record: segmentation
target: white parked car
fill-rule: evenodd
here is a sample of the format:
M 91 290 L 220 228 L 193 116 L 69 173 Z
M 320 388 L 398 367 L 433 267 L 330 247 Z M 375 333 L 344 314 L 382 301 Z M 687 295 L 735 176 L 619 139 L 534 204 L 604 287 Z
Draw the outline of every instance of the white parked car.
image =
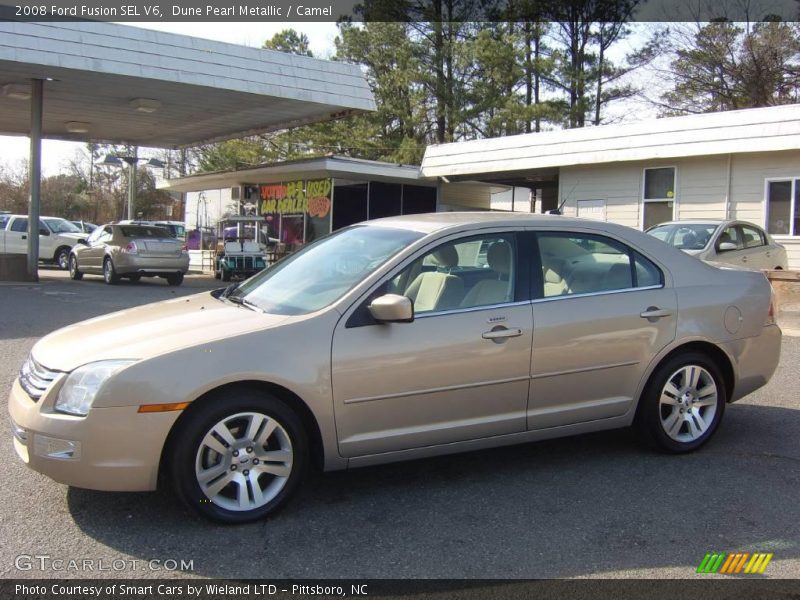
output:
M 775 242 L 767 232 L 757 225 L 743 221 L 697 220 L 699 221 L 678 221 L 663 223 L 648 229 L 647 233 L 706 262 L 715 262 L 731 264 L 745 268 L 759 270 L 788 269 L 787 252 L 783 246 Z
M 68 261 L 71 248 L 80 240 L 85 240 L 88 235 L 66 219 L 45 216 L 40 218 L 39 229 L 39 260 L 46 262 L 52 262 L 65 271 L 68 267 Z M 0 253 L 27 253 L 28 223 L 28 215 L 1 214 L 0 219 Z

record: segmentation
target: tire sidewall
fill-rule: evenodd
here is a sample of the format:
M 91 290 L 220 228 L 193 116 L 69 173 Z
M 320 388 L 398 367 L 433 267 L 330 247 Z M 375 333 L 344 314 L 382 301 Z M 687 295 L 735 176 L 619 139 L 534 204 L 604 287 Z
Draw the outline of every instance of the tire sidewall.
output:
M 117 278 L 112 259 L 109 257 L 105 257 L 103 264 L 103 277 L 105 282 L 112 285 L 117 283 Z
M 77 258 L 74 254 L 70 254 L 69 258 L 68 267 L 70 278 L 74 280 L 81 280 L 82 274 L 78 267 Z
M 202 515 L 215 521 L 228 524 L 239 524 L 261 519 L 273 513 L 283 506 L 300 484 L 307 468 L 309 452 L 308 437 L 301 420 L 294 411 L 279 399 L 267 393 L 249 390 L 236 390 L 206 398 L 201 406 L 189 408 L 179 424 L 172 443 L 168 475 L 178 496 L 188 506 Z M 242 412 L 258 412 L 278 421 L 290 438 L 293 452 L 292 472 L 282 490 L 268 503 L 256 509 L 245 512 L 231 511 L 218 506 L 209 500 L 198 484 L 195 472 L 197 450 L 206 434 L 213 426 L 224 418 Z
M 63 270 L 68 270 L 69 268 L 70 252 L 68 248 L 60 248 L 57 252 L 55 258 L 55 262 L 58 267 Z M 65 257 L 63 265 L 62 264 L 62 257 Z
M 659 449 L 671 453 L 682 453 L 694 451 L 709 441 L 715 433 L 722 420 L 726 404 L 727 392 L 721 371 L 715 362 L 702 353 L 692 352 L 678 355 L 661 364 L 651 378 L 643 395 L 637 420 L 640 431 Z M 663 428 L 660 416 L 660 395 L 667 381 L 677 371 L 686 365 L 698 365 L 710 373 L 717 387 L 717 406 L 713 421 L 707 430 L 698 438 L 690 442 L 680 442 L 670 437 Z

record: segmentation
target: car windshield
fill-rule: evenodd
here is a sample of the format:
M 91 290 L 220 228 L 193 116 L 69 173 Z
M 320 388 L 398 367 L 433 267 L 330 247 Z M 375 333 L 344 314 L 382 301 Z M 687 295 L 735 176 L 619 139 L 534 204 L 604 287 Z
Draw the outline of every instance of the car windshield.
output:
M 356 226 L 342 230 L 313 243 L 243 283 L 233 294 L 268 313 L 287 315 L 297 315 L 309 313 L 325 307 L 340 298 L 396 254 L 424 235 L 418 232 L 380 227 Z
M 655 226 L 647 231 L 647 233 L 681 250 L 703 250 L 708 244 L 712 236 L 718 225 L 711 223 L 674 223 Z
M 82 233 L 81 229 L 76 226 L 72 223 L 64 219 L 53 218 L 43 219 L 42 220 L 53 233 Z

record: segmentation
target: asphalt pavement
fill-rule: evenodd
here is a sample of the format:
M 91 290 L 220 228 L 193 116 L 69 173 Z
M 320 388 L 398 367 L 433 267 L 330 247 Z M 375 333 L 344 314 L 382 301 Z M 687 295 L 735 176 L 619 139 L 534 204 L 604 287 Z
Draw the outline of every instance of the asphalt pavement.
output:
M 65 487 L 29 470 L 14 454 L 6 410 L 0 444 L 0 541 L 1 577 L 66 577 L 455 578 L 633 577 L 666 578 L 726 577 L 694 573 L 706 552 L 771 552 L 775 555 L 762 577 L 800 578 L 800 397 L 797 386 L 800 338 L 785 336 L 780 367 L 767 387 L 728 407 L 719 433 L 702 451 L 682 456 L 665 456 L 640 446 L 627 431 L 606 432 L 492 450 L 326 474 L 312 472 L 298 495 L 283 511 L 266 521 L 233 528 L 211 524 L 184 510 L 169 493 L 106 493 Z M 109 287 L 93 276 L 74 283 L 58 272 L 44 270 L 41 284 L 0 284 L 0 396 L 7 397 L 16 372 L 37 339 L 58 327 L 114 310 L 212 289 L 220 284 L 209 277 L 190 276 L 177 289 L 155 279 Z M 170 560 L 191 562 L 191 569 L 173 570 Z

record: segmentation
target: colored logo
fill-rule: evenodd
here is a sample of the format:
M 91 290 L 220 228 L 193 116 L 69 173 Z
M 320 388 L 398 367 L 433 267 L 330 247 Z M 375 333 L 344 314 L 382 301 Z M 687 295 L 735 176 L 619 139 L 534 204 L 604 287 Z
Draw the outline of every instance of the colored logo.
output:
M 773 556 L 773 553 L 707 553 L 698 567 L 696 572 L 707 574 L 758 574 L 763 573 Z

